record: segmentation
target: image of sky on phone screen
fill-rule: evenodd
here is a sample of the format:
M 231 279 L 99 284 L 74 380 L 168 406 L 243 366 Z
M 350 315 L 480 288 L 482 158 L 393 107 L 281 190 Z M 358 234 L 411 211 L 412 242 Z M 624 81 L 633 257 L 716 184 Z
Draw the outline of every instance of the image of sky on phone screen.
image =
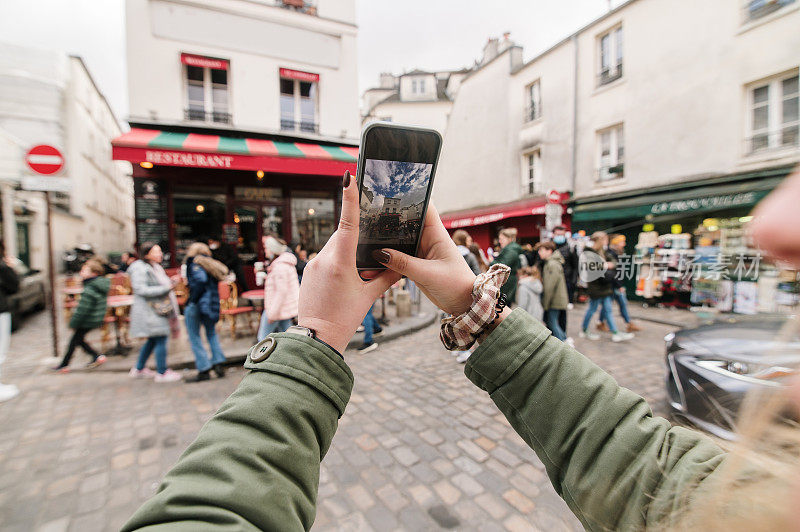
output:
M 433 165 L 428 163 L 404 162 L 373 159 L 365 160 L 363 183 L 360 201 L 360 222 L 359 243 L 362 249 L 376 249 L 387 247 L 409 253 L 413 253 L 422 225 L 422 220 Z

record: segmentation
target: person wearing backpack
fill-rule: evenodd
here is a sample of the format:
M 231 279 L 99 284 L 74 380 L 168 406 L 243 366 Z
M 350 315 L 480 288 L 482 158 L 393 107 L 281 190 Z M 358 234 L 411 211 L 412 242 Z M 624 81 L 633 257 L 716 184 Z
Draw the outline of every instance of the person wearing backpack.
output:
M 11 307 L 7 297 L 19 291 L 19 277 L 12 267 L 14 258 L 6 256 L 4 242 L 0 240 L 0 274 L 0 370 L 5 359 L 10 346 L 11 330 L 12 323 L 11 316 Z M 11 399 L 19 394 L 19 390 L 15 385 L 9 384 L 4 384 L 0 380 L 0 402 L 6 401 Z
M 90 258 L 85 262 L 80 271 L 80 275 L 83 280 L 83 290 L 77 307 L 70 320 L 69 326 L 74 330 L 73 334 L 64 357 L 59 365 L 52 370 L 62 373 L 68 373 L 70 361 L 77 347 L 81 347 L 93 359 L 86 368 L 94 368 L 106 362 L 106 357 L 99 353 L 86 342 L 85 337 L 90 331 L 103 325 L 104 319 L 107 309 L 107 299 L 110 286 L 110 280 L 104 276 L 105 267 L 101 260 L 94 258 Z

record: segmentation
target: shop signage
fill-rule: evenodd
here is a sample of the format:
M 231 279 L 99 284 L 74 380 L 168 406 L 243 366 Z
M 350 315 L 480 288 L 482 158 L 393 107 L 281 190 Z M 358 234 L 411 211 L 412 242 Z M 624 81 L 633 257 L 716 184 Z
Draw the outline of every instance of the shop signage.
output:
M 317 74 L 294 70 L 286 68 L 280 68 L 280 77 L 288 79 L 295 79 L 303 81 L 312 82 L 316 83 L 319 82 L 320 76 Z
M 181 55 L 181 62 L 186 65 L 204 68 L 209 68 L 221 70 L 228 70 L 229 66 L 229 62 L 226 60 L 213 58 L 191 54 L 183 53 Z
M 651 206 L 651 213 L 656 214 L 679 213 L 692 211 L 722 209 L 731 207 L 751 205 L 759 199 L 755 191 L 699 198 L 656 203 Z
M 232 224 L 223 224 L 223 229 L 222 234 L 223 242 L 226 244 L 234 245 L 238 244 L 239 238 L 239 225 L 234 223 Z
M 235 198 L 239 200 L 256 201 L 283 200 L 283 192 L 281 188 L 267 187 L 235 187 L 234 192 Z
M 165 165 L 208 168 L 231 168 L 234 161 L 234 156 L 217 154 L 205 154 L 185 152 L 179 152 L 155 150 L 145 150 L 145 160 L 154 164 L 161 164 Z
M 154 242 L 164 247 L 168 240 L 168 219 L 166 191 L 161 180 L 135 178 L 134 183 L 135 209 L 137 240 L 139 243 Z
M 31 148 L 25 155 L 25 161 L 31 170 L 38 174 L 45 175 L 51 175 L 60 171 L 64 165 L 64 158 L 60 151 L 55 147 L 48 145 L 38 145 Z
M 494 213 L 485 215 L 454 220 L 450 225 L 450 228 L 458 228 L 494 222 L 504 218 L 504 213 Z

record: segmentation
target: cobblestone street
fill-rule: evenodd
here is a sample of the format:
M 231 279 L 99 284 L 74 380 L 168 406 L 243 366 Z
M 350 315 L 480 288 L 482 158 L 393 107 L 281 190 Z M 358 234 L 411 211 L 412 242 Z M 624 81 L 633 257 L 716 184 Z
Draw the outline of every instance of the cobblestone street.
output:
M 551 487 L 540 461 L 510 427 L 488 397 L 465 379 L 463 368 L 439 344 L 434 325 L 409 336 L 382 344 L 377 351 L 364 355 L 346 353 L 357 380 L 351 401 L 322 468 L 315 530 L 436 530 L 444 528 L 463 530 L 573 530 L 581 527 Z M 41 312 L 14 334 L 5 376 L 24 391 L 20 397 L 0 407 L 0 530 L 94 531 L 118 529 L 143 500 L 153 494 L 158 482 L 245 373 L 233 368 L 225 379 L 198 384 L 156 384 L 151 381 L 133 381 L 121 372 L 74 372 L 69 375 L 47 375 L 47 319 Z M 577 341 L 577 347 L 614 376 L 623 385 L 645 396 L 658 414 L 663 411 L 663 335 L 675 327 L 643 322 L 644 331 L 631 343 Z M 570 314 L 570 334 L 576 336 L 581 306 Z

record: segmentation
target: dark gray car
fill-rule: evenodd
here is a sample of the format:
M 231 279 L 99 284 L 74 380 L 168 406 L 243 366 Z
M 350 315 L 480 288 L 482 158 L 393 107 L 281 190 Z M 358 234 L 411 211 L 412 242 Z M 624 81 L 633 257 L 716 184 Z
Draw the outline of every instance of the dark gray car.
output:
M 800 338 L 792 323 L 786 329 L 787 317 L 775 315 L 735 316 L 717 320 L 693 329 L 682 330 L 666 335 L 667 397 L 673 415 L 724 439 L 734 439 L 738 411 L 746 394 L 754 388 L 773 389 L 784 386 L 800 366 Z
M 31 312 L 41 310 L 45 308 L 47 300 L 47 285 L 45 277 L 41 271 L 29 269 L 25 264 L 20 261 L 15 261 L 12 267 L 19 277 L 20 284 L 19 289 L 16 293 L 8 296 L 9 305 L 12 316 L 12 330 L 17 329 L 21 323 L 22 316 Z

